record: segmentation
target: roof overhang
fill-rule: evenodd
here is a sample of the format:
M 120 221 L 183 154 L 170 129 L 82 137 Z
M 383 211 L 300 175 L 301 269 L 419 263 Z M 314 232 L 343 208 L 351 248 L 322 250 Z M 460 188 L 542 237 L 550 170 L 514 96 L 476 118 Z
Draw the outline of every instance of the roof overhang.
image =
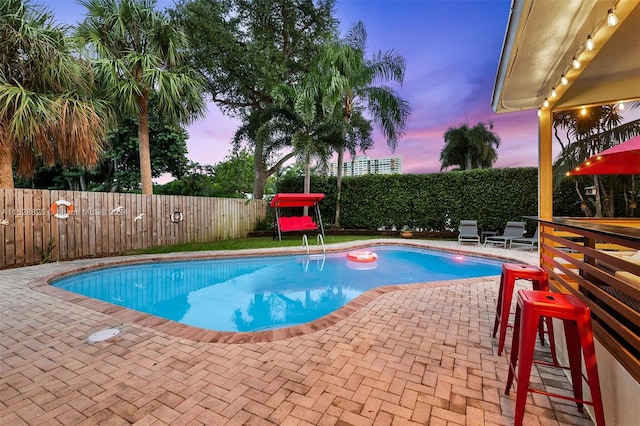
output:
M 634 0 L 513 0 L 492 98 L 492 107 L 497 113 L 541 108 L 546 98 L 554 110 L 574 109 L 583 106 L 613 103 L 640 99 L 640 1 Z M 607 24 L 607 13 L 612 7 L 619 20 L 618 24 L 612 27 Z M 590 34 L 595 43 L 595 49 L 588 51 L 585 46 Z M 571 66 L 575 56 L 583 65 L 577 70 Z M 567 76 L 568 85 L 561 84 L 561 75 Z M 556 97 L 551 96 L 555 88 Z

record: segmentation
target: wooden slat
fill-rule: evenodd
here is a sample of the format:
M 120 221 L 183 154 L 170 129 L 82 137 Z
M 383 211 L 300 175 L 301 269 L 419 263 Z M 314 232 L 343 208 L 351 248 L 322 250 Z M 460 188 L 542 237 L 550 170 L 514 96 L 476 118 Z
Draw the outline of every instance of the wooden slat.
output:
M 110 253 L 109 244 L 110 217 L 109 215 L 113 207 L 108 193 L 100 193 L 100 200 L 99 205 L 101 209 L 101 214 L 99 223 L 96 225 L 99 229 L 96 229 L 97 246 L 99 247 L 99 251 L 98 256 L 104 256 Z
M 27 260 L 25 256 L 25 235 L 26 231 L 23 213 L 24 205 L 24 193 L 21 192 L 16 195 L 15 200 L 14 220 L 15 224 L 15 254 L 18 263 L 26 263 Z
M 43 196 L 41 189 L 33 192 L 33 206 L 34 210 L 33 225 L 33 234 L 34 248 L 36 243 L 41 249 L 46 251 L 48 247 L 49 241 L 48 232 L 45 232 L 45 224 L 44 220 L 45 216 L 49 214 L 48 206 L 44 207 L 43 204 Z M 39 253 L 35 254 L 39 256 Z
M 147 221 L 145 222 L 148 226 L 145 227 L 144 248 L 148 248 L 154 245 L 153 238 L 154 230 L 159 224 L 162 219 L 156 216 L 153 207 L 153 196 L 149 195 L 144 196 L 145 208 L 145 213 L 149 216 L 146 216 Z
M 91 231 L 90 229 L 91 209 L 88 197 L 86 191 L 78 195 L 74 194 L 75 197 L 81 205 L 81 209 L 76 216 L 81 224 L 81 235 L 78 236 L 78 240 L 80 245 L 79 256 L 85 258 L 89 256 L 91 251 L 90 244 L 90 235 Z
M 71 259 L 83 257 L 83 245 L 82 236 L 84 232 L 82 219 L 84 218 L 81 213 L 83 206 L 83 200 L 81 194 L 71 191 L 67 191 L 65 197 L 74 204 L 74 214 L 65 220 L 64 221 L 67 228 L 73 229 L 73 239 L 69 239 L 70 243 L 69 258 Z
M 9 193 L 9 189 L 0 188 L 0 206 L 2 206 L 2 209 L 0 209 L 0 224 L 0 268 L 4 268 L 7 264 L 6 245 L 6 231 L 9 221 L 9 217 L 8 213 L 6 209 L 6 205 L 8 200 Z
M 131 239 L 133 224 L 135 218 L 139 213 L 138 212 L 136 200 L 132 194 L 122 194 L 124 198 L 125 205 L 129 206 L 129 213 L 122 217 L 122 222 L 121 246 L 124 251 L 127 252 L 131 251 L 133 246 Z
M 2 258 L 1 266 L 3 267 L 12 265 L 16 263 L 15 254 L 15 224 L 13 212 L 15 204 L 15 195 L 12 189 L 2 189 L 2 202 L 3 202 L 1 219 L 7 223 L 4 225 L 0 225 L 0 235 L 2 238 L 2 251 L 0 251 Z
M 97 227 L 96 223 L 99 219 L 101 211 L 96 204 L 97 201 L 98 203 L 102 200 L 97 199 L 96 195 L 100 194 L 96 194 L 88 198 L 88 203 L 89 213 L 91 213 L 88 217 L 88 234 L 86 237 L 88 240 L 88 250 L 84 252 L 86 252 L 88 256 L 96 256 L 98 251 L 96 247 L 97 241 L 96 235 Z
M 114 245 L 114 250 L 117 251 L 122 250 L 122 235 L 124 227 L 124 223 L 127 216 L 131 214 L 130 210 L 130 206 L 126 205 L 125 201 L 124 194 L 116 193 L 114 196 L 114 202 L 115 206 L 113 209 L 118 211 L 114 213 L 113 231 Z
M 33 193 L 23 193 L 23 208 L 22 215 L 24 223 L 24 227 L 25 231 L 23 236 L 24 242 L 25 258 L 25 262 L 32 263 L 35 261 L 37 250 L 35 249 L 34 230 L 34 222 Z
M 152 231 L 150 235 L 149 242 L 149 246 L 154 246 L 158 245 L 158 236 L 161 232 L 161 229 L 164 224 L 162 218 L 162 213 L 159 209 L 160 206 L 159 201 L 159 196 L 157 197 L 151 197 L 151 208 L 153 212 L 152 217 L 154 218 Z
M 602 247 L 619 249 L 625 251 L 636 251 L 640 246 L 640 241 L 625 238 L 621 235 L 599 233 L 589 229 L 577 231 L 573 227 L 570 233 L 559 224 L 542 224 L 540 229 L 541 241 L 540 247 L 541 265 L 549 273 L 550 285 L 554 290 L 572 294 L 579 298 L 591 309 L 594 327 L 598 332 L 598 339 L 607 349 L 627 370 L 636 380 L 640 381 L 640 338 L 638 334 L 640 323 L 640 291 L 627 283 L 619 280 L 609 268 L 619 269 L 640 276 L 640 266 L 615 258 L 608 253 L 601 251 Z M 592 219 L 591 223 L 600 223 Z M 634 223 L 625 220 L 625 224 Z M 576 236 L 583 241 L 576 241 Z

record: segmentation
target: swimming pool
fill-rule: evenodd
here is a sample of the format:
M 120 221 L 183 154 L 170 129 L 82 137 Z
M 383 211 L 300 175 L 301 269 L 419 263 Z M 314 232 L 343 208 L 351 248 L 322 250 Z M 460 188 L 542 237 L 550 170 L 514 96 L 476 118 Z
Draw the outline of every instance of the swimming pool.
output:
M 346 252 L 311 256 L 299 255 L 150 263 L 113 267 L 74 275 L 54 281 L 53 286 L 89 297 L 185 324 L 211 330 L 237 332 L 251 332 L 281 328 L 307 323 L 333 312 L 367 290 L 381 286 L 500 275 L 502 262 L 488 259 L 432 250 L 393 246 L 380 246 L 366 249 L 377 253 L 377 261 L 369 263 L 348 261 Z

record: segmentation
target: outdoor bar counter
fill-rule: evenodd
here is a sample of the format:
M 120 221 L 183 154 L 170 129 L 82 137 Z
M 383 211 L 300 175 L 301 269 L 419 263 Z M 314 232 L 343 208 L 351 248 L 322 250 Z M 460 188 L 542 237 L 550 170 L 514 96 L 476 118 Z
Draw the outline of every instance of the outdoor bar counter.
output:
M 640 250 L 640 218 L 587 218 L 555 217 L 550 220 L 546 220 L 535 217 L 527 217 L 527 219 L 535 220 L 543 224 L 562 226 L 591 234 L 594 236 L 605 237 L 612 239 L 618 239 L 630 244 L 629 247 L 634 247 Z
M 591 310 L 594 335 L 596 339 L 635 381 L 637 392 L 640 381 L 640 218 L 579 218 L 557 217 L 550 219 L 541 219 L 537 217 L 525 217 L 540 224 L 540 266 L 548 272 L 552 291 L 574 294 L 582 300 Z

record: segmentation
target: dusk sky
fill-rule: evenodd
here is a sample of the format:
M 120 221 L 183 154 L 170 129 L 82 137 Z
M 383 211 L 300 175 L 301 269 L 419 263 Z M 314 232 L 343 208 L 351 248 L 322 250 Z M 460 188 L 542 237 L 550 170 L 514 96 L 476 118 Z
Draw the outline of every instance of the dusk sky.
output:
M 466 123 L 473 125 L 481 121 L 494 123 L 494 130 L 502 140 L 495 167 L 537 166 L 537 119 L 535 111 L 494 115 L 491 106 L 491 96 L 511 4 L 510 0 L 411 0 L 337 0 L 336 15 L 341 22 L 340 29 L 344 34 L 358 19 L 364 22 L 368 35 L 368 57 L 379 50 L 396 49 L 407 61 L 405 82 L 397 91 L 411 104 L 412 112 L 406 134 L 400 141 L 394 155 L 403 157 L 403 173 L 430 173 L 440 171 L 439 156 L 444 144 L 443 135 L 449 127 L 456 127 Z M 230 141 L 239 123 L 222 115 L 214 104 L 210 104 L 207 117 L 188 127 L 188 159 L 203 164 L 214 164 L 223 160 L 230 152 Z M 56 22 L 74 25 L 83 18 L 84 9 L 73 0 L 37 0 L 33 2 L 45 5 L 54 13 Z M 365 154 L 372 158 L 389 157 L 392 153 L 383 137 L 376 131 L 375 147 Z M 158 9 L 174 6 L 174 0 L 158 0 Z

